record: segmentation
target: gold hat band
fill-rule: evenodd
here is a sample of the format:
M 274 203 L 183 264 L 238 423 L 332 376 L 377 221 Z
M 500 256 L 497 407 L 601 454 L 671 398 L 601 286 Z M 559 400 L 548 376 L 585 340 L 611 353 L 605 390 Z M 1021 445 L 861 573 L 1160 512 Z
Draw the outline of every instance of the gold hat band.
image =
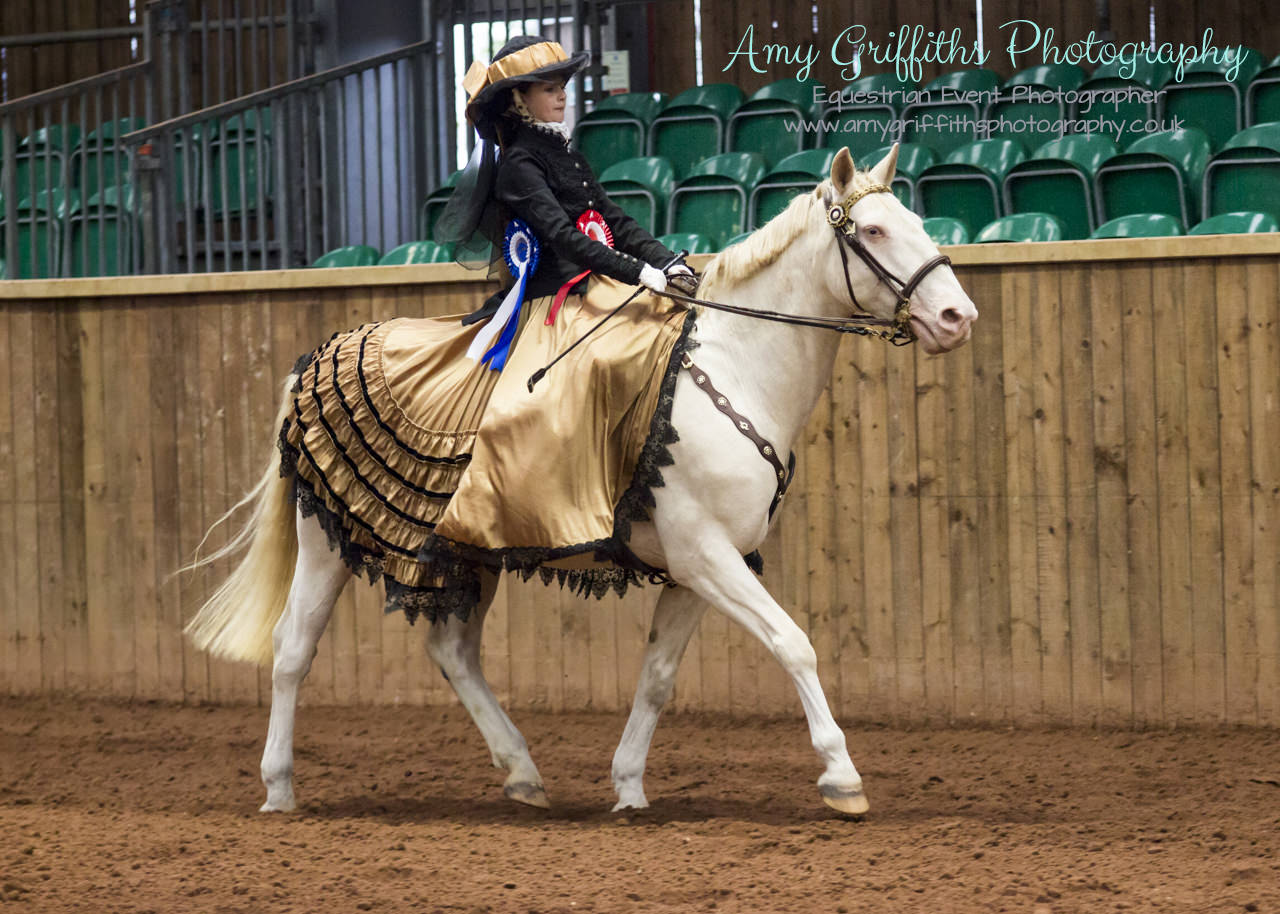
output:
M 468 96 L 468 105 L 485 87 L 509 78 L 526 74 L 550 65 L 568 60 L 568 55 L 558 42 L 548 41 L 528 46 L 485 65 L 479 61 L 473 61 L 461 82 Z

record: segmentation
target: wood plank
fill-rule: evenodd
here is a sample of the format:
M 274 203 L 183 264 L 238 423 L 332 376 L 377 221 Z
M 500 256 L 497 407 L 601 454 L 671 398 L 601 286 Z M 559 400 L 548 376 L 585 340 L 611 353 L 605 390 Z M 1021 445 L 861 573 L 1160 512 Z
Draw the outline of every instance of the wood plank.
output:
M 1214 270 L 1217 310 L 1217 364 L 1219 384 L 1219 440 L 1221 483 L 1222 553 L 1226 710 L 1228 722 L 1251 724 L 1257 723 L 1258 673 L 1258 638 L 1253 589 L 1255 556 L 1253 552 L 1252 483 L 1249 373 L 1251 322 L 1249 297 L 1238 268 Z M 1263 560 L 1274 563 L 1276 555 L 1272 549 Z
M 1032 277 L 1026 270 L 1008 271 L 1001 281 L 1004 306 L 1003 339 L 1003 363 L 1005 426 L 1006 503 L 1009 558 L 1011 681 L 1012 715 L 1015 720 L 1040 720 L 1043 713 L 1041 654 L 1041 630 L 1038 597 L 1037 491 L 1035 472 L 1035 388 L 1036 368 L 1033 355 L 1033 308 L 1040 307 L 1033 297 Z
M 818 659 L 818 673 L 829 702 L 838 718 L 843 716 L 842 700 L 841 630 L 835 577 L 830 571 L 837 560 L 838 540 L 836 534 L 836 487 L 834 473 L 833 391 L 830 385 L 820 397 L 810 418 L 803 455 L 804 480 L 795 482 L 807 495 L 804 514 L 805 534 L 802 553 L 794 558 L 791 574 L 804 576 L 806 601 L 809 616 L 808 631 Z
M 862 493 L 863 573 L 871 688 L 867 703 L 867 713 L 880 720 L 898 720 L 897 673 L 892 552 L 892 515 L 890 502 L 889 403 L 885 346 L 862 345 L 858 358 L 860 373 L 858 387 L 859 418 L 861 422 L 860 451 Z
M 0 632 L 0 691 L 7 695 L 18 693 L 17 641 L 15 635 L 18 630 L 17 564 L 18 556 L 16 520 L 16 455 L 14 446 L 13 395 L 14 391 L 11 334 L 15 309 L 0 310 L 0 358 L 4 358 L 0 370 Z
M 12 424 L 14 467 L 15 568 L 15 599 L 14 628 L 5 634 L 15 642 L 13 671 L 16 690 L 22 693 L 39 693 L 42 683 L 41 616 L 37 494 L 41 460 L 37 450 L 35 372 L 33 351 L 35 328 L 34 308 L 17 309 L 11 316 L 10 335 L 11 344 Z
M 946 541 L 950 603 L 949 633 L 954 700 L 952 720 L 963 721 L 978 719 L 983 713 L 983 685 L 980 583 L 977 469 L 977 445 L 975 395 L 975 346 L 971 344 L 945 357 L 944 394 L 946 401 L 946 436 L 945 493 L 948 524 Z M 974 332 L 986 332 L 988 291 L 995 274 L 989 272 L 961 271 L 960 282 L 979 307 L 981 324 Z
M 1194 721 L 1193 618 L 1191 600 L 1191 576 L 1190 521 L 1188 495 L 1188 416 L 1186 306 L 1180 268 L 1166 265 L 1153 268 L 1151 294 L 1155 357 L 1156 462 L 1160 595 L 1161 643 L 1163 679 L 1163 723 L 1171 726 Z
M 984 707 L 987 721 L 1007 720 L 1012 708 L 1012 659 L 1010 633 L 1010 591 L 1007 544 L 1008 516 L 1000 497 L 1006 493 L 1006 440 L 1003 377 L 1005 311 L 1011 306 L 1004 296 L 1003 280 L 1000 274 L 991 274 L 986 296 L 982 298 L 983 324 L 973 338 L 975 420 L 977 449 L 977 475 L 980 587 Z
M 1250 423 L 1253 466 L 1253 546 L 1255 558 L 1254 603 L 1257 628 L 1258 664 L 1258 723 L 1262 726 L 1280 725 L 1280 620 L 1276 609 L 1280 606 L 1280 576 L 1276 562 L 1266 558 L 1280 535 L 1280 449 L 1275 446 L 1280 430 L 1280 372 L 1275 371 L 1280 362 L 1280 270 L 1275 263 L 1252 261 L 1247 265 L 1248 311 L 1252 320 L 1250 340 Z
M 916 432 L 918 439 L 918 496 L 920 556 L 920 595 L 923 631 L 924 717 L 925 722 L 948 724 L 955 719 L 954 695 L 956 680 L 953 658 L 951 557 L 950 550 L 949 489 L 951 484 L 948 441 L 951 417 L 958 407 L 950 397 L 947 382 L 950 354 L 943 357 L 929 357 L 917 351 L 915 360 Z
M 131 357 L 127 374 L 118 376 L 115 382 L 122 388 L 123 424 L 129 433 L 124 454 L 126 462 L 123 492 L 126 527 L 121 531 L 126 561 L 119 572 L 130 579 L 129 603 L 121 609 L 133 616 L 134 677 L 133 694 L 140 697 L 161 698 L 161 624 L 156 583 L 157 579 L 155 481 L 152 435 L 159 430 L 152 411 L 153 357 L 149 344 L 150 305 L 145 304 L 124 310 L 119 316 L 121 329 Z M 164 384 L 167 379 L 162 376 L 154 378 L 157 384 Z
M 105 687 L 109 694 L 130 698 L 136 693 L 138 660 L 134 606 L 134 578 L 123 570 L 129 568 L 131 537 L 128 512 L 131 479 L 130 468 L 130 427 L 118 418 L 128 414 L 128 382 L 131 352 L 126 323 L 127 305 L 118 301 L 101 313 L 101 363 L 102 407 L 105 420 L 103 442 L 105 494 L 103 498 L 105 577 L 99 579 L 104 592 L 104 628 L 96 639 L 98 648 L 107 652 Z
M 833 479 L 834 521 L 834 562 L 830 570 L 834 580 L 834 609 L 840 669 L 839 690 L 834 702 L 841 719 L 863 721 L 874 716 L 870 705 L 873 688 L 867 632 L 867 609 L 864 580 L 861 439 L 861 403 L 858 397 L 861 369 L 855 361 L 861 354 L 860 342 L 850 338 L 842 341 L 836 358 L 832 381 L 832 431 L 831 474 Z
M 921 582 L 921 540 L 917 441 L 915 361 L 908 352 L 895 350 L 887 354 L 887 388 L 889 396 L 889 475 L 890 541 L 893 588 L 894 639 L 897 668 L 898 720 L 922 721 L 925 716 L 924 636 Z
M 1125 273 L 1141 267 L 1129 265 L 1116 272 L 1094 276 L 1090 294 L 1094 328 L 1113 328 L 1112 332 L 1098 332 L 1093 339 L 1094 399 L 1094 430 L 1098 524 L 1101 643 L 1103 663 L 1103 724 L 1128 726 L 1133 716 L 1133 674 L 1128 569 L 1128 543 L 1124 394 L 1124 338 L 1115 330 L 1121 327 L 1124 302 Z
M 592 691 L 590 652 L 591 616 L 602 610 L 601 601 L 593 597 L 583 598 L 567 593 L 560 593 L 558 599 L 561 629 L 563 693 L 564 707 L 572 709 L 584 709 L 590 706 Z
M 172 700 L 182 697 L 188 647 L 182 633 L 184 625 L 181 578 L 191 576 L 173 574 L 185 563 L 181 549 L 181 497 L 178 452 L 184 436 L 178 417 L 179 385 L 177 380 L 188 366 L 181 364 L 175 319 L 178 303 L 167 298 L 147 302 L 147 344 L 151 366 L 149 397 L 154 522 L 153 526 L 154 584 L 157 606 L 157 698 Z
M 1062 315 L 1064 304 L 1056 271 L 1037 267 L 1032 280 L 1033 307 L 1031 313 L 1033 380 L 1034 485 L 1036 512 L 1037 601 L 1039 606 L 1042 700 L 1046 720 L 1064 725 L 1072 721 L 1071 634 L 1067 540 L 1068 512 L 1064 425 L 1065 397 L 1077 395 L 1063 388 Z M 1065 306 L 1078 307 L 1076 300 Z
M 33 308 L 31 347 L 33 414 L 33 436 L 36 473 L 35 486 L 31 491 L 36 509 L 36 523 L 26 534 L 35 541 L 39 600 L 32 609 L 39 615 L 40 686 L 43 691 L 66 689 L 66 648 L 69 608 L 64 586 L 65 560 L 62 551 L 62 462 L 60 450 L 60 401 L 58 396 L 57 311 L 50 305 Z
M 1151 267 L 1144 264 L 1125 271 L 1122 289 L 1124 314 L 1121 326 L 1125 337 L 1124 396 L 1128 542 L 1128 569 L 1133 667 L 1134 721 L 1142 726 L 1163 720 L 1163 688 L 1161 630 L 1155 424 L 1156 420 Z
M 88 689 L 89 644 L 87 635 L 84 506 L 84 442 L 78 310 L 83 303 L 72 302 L 56 311 L 56 345 L 60 491 L 62 579 L 65 607 L 62 651 L 66 667 L 65 688 L 78 692 Z M 5 491 L 4 483 L 0 481 L 0 499 Z M 0 420 L 0 435 L 5 434 Z M 0 341 L 0 353 L 5 350 Z
M 176 374 L 175 428 L 179 431 L 176 447 L 178 490 L 179 552 L 184 565 L 196 559 L 197 547 L 206 531 L 202 492 L 202 468 L 205 461 L 201 440 L 200 307 L 174 307 L 174 340 L 179 364 L 184 368 Z M 183 638 L 183 699 L 189 702 L 209 700 L 209 655 L 196 649 L 187 638 Z M 209 573 L 207 568 L 181 574 L 177 579 L 183 626 L 193 617 L 204 601 Z M 205 549 L 215 548 L 211 539 Z M 86 441 L 90 440 L 89 430 L 86 426 Z
M 1193 659 L 1195 674 L 1195 713 L 1197 723 L 1222 722 L 1225 718 L 1225 647 L 1224 643 L 1221 496 L 1216 297 L 1213 267 L 1206 262 L 1183 265 L 1182 282 L 1185 293 L 1187 339 L 1186 380 L 1188 415 L 1189 500 L 1191 523 L 1191 603 L 1194 616 Z

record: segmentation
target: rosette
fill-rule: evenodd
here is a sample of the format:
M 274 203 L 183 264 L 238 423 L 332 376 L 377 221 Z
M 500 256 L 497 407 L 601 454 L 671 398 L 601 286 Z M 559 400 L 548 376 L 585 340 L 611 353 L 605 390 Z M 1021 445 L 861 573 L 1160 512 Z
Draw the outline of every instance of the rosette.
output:
M 587 209 L 579 217 L 575 226 L 590 238 L 611 248 L 615 247 L 611 230 L 602 215 L 594 209 Z M 548 325 L 552 325 L 570 289 L 591 272 L 587 270 L 573 277 L 561 286 L 554 298 L 544 323 Z
M 528 279 L 538 267 L 539 243 L 528 224 L 517 218 L 508 222 L 504 242 L 504 258 L 516 281 L 493 316 L 480 329 L 467 351 L 466 357 L 488 364 L 491 369 L 500 371 L 504 366 L 519 323 L 519 315 Z

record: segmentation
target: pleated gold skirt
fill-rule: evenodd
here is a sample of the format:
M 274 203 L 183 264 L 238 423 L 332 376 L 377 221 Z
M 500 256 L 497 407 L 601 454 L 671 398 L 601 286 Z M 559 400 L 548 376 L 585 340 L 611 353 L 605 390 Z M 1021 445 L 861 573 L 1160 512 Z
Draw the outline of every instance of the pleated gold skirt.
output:
M 501 373 L 464 357 L 479 325 L 463 326 L 460 317 L 390 320 L 339 333 L 303 360 L 292 412 L 281 432 L 282 472 L 296 472 L 296 490 L 303 513 L 317 515 L 350 567 L 372 579 L 387 578 L 388 608 L 436 618 L 449 611 L 464 615 L 476 598 L 478 566 L 535 571 L 593 592 L 624 589 L 643 573 L 624 546 L 631 521 L 644 516 L 674 434 L 669 425 L 671 388 L 693 324 L 686 310 L 671 300 L 643 293 L 565 357 L 529 392 L 528 380 L 631 294 L 635 288 L 593 275 L 585 295 L 568 296 L 553 325 L 546 325 L 552 295 L 524 302 L 519 333 Z

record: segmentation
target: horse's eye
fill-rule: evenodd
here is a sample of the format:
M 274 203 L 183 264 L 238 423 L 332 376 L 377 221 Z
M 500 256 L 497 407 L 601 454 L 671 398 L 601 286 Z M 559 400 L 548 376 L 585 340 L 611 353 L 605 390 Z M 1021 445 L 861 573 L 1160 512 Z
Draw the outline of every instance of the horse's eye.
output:
M 882 233 L 878 227 L 874 226 L 869 226 L 866 230 L 867 234 L 871 236 L 880 236 Z

